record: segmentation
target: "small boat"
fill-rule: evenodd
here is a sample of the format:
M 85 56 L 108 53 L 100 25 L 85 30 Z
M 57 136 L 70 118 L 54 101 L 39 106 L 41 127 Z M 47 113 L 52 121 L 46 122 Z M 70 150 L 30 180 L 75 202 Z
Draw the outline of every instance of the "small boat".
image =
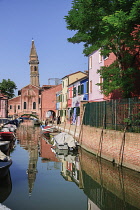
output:
M 1 130 L 2 131 L 6 132 L 4 131 L 9 132 L 7 131 L 11 132 L 15 132 L 17 128 L 17 126 L 13 124 L 8 124 L 10 123 L 6 124 L 5 124 Z
M 59 150 L 69 150 L 71 151 L 77 149 L 78 144 L 72 136 L 67 133 L 63 132 L 62 133 L 58 133 L 60 134 L 54 136 L 53 138 L 54 142 L 54 145 L 52 146 L 56 146 Z
M 10 165 L 11 167 L 12 161 L 10 157 L 5 155 L 1 150 L 0 152 L 0 178 L 5 177 L 7 174 L 9 170 Z
M 3 152 L 7 151 L 9 148 L 10 141 L 0 141 L 0 150 Z
M 58 131 L 57 128 L 56 128 L 52 126 L 42 126 L 42 131 L 49 131 L 51 133 L 57 132 Z
M 6 132 L 2 131 L 0 133 L 0 140 L 3 141 L 11 141 L 15 140 L 15 136 L 14 132 L 10 132 L 6 131 L 8 132 L 4 131 Z
M 0 118 L 0 124 L 1 128 L 2 126 L 10 121 L 9 118 Z

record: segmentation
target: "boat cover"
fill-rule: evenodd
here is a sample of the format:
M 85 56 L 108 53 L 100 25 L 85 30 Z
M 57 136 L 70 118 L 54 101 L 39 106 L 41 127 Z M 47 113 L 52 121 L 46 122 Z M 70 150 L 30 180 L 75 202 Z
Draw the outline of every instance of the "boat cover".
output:
M 68 148 L 69 147 L 75 148 L 76 147 L 76 143 L 73 137 L 67 133 L 65 132 L 61 132 L 63 133 L 59 133 L 59 134 L 54 136 L 54 139 L 57 144 L 60 145 L 68 144 Z

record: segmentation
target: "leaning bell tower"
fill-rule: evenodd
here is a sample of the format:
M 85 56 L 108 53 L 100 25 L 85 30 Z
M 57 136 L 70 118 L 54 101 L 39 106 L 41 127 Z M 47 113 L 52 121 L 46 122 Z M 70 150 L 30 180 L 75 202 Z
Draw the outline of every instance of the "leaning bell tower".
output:
M 30 68 L 30 84 L 38 87 L 40 86 L 39 81 L 39 71 L 38 67 L 39 63 L 38 56 L 36 52 L 35 43 L 34 45 L 34 40 L 32 40 L 32 43 L 30 53 L 29 60 L 30 58 L 29 62 Z

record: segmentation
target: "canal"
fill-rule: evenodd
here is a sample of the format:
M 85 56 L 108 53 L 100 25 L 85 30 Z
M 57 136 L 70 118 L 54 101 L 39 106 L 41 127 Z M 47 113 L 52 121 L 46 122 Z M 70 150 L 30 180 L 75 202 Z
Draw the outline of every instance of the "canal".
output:
M 129 170 L 125 168 L 119 168 L 105 160 L 99 160 L 93 155 L 79 148 L 78 154 L 75 154 L 66 152 L 64 153 L 55 153 L 51 147 L 41 135 L 40 127 L 33 127 L 25 124 L 21 124 L 17 131 L 17 138 L 13 148 L 10 153 L 13 162 L 6 177 L 2 180 L 0 180 L 0 203 L 13 210 L 58 210 L 96 210 L 100 209 L 115 210 L 119 210 L 123 209 L 130 210 L 135 210 L 140 209 L 140 174 L 137 172 Z

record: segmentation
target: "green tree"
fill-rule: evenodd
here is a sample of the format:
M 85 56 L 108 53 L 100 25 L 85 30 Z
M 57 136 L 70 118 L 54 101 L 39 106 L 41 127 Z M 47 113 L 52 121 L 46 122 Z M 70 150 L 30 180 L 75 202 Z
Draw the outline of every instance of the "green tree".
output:
M 139 51 L 140 29 L 139 25 L 140 23 L 140 0 L 83 0 L 73 0 L 71 9 L 65 17 L 68 29 L 76 31 L 75 35 L 67 40 L 73 43 L 77 43 L 84 42 L 84 47 L 83 54 L 88 55 L 96 50 L 101 49 L 102 55 L 108 56 L 111 51 L 115 54 L 117 63 L 115 61 L 115 65 L 114 72 L 112 68 L 112 70 L 114 75 L 117 67 L 118 77 L 122 79 L 119 81 L 119 85 L 115 80 L 116 77 L 112 77 L 111 79 L 115 79 L 110 84 L 109 89 L 106 85 L 98 84 L 102 86 L 102 90 L 104 93 L 104 87 L 106 86 L 105 94 L 111 92 L 108 90 L 112 90 L 111 86 L 113 82 L 117 84 L 116 87 L 124 93 L 124 97 L 130 96 L 130 92 L 134 90 L 134 86 L 130 88 L 126 92 L 124 88 L 130 84 L 124 85 L 121 83 L 128 74 L 133 80 L 138 68 L 135 66 L 136 60 L 138 56 Z M 102 70 L 98 71 L 102 77 L 104 72 L 108 68 L 102 68 Z M 107 79 L 105 77 L 104 81 Z
M 16 84 L 12 81 L 9 79 L 7 80 L 5 79 L 4 78 L 0 84 L 0 89 L 3 94 L 7 95 L 9 99 L 13 98 L 15 96 L 14 92 L 17 88 Z

